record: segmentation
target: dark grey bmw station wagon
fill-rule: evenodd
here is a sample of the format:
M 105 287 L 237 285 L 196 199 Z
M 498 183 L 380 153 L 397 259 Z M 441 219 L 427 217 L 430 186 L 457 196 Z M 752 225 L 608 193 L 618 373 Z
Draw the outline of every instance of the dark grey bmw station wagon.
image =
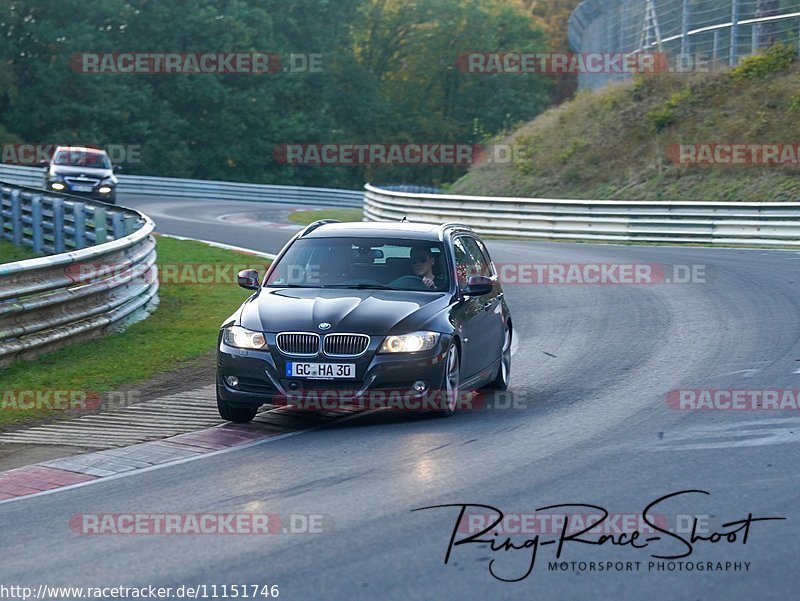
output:
M 435 395 L 443 401 L 433 413 L 452 416 L 460 391 L 509 387 L 513 322 L 497 274 L 483 242 L 467 225 L 449 224 L 440 226 L 406 223 L 342 223 L 325 219 L 309 225 L 290 240 L 272 264 L 262 282 L 256 270 L 241 271 L 238 276 L 239 285 L 255 291 L 223 325 L 219 334 L 216 390 L 219 413 L 226 420 L 245 423 L 253 419 L 260 405 L 317 391 L 347 391 L 354 398 L 384 390 L 402 391 L 410 398 Z

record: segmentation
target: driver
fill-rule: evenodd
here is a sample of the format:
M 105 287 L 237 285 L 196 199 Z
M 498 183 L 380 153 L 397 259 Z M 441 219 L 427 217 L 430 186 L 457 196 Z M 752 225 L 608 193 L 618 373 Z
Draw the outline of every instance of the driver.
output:
M 434 270 L 436 267 L 436 257 L 431 253 L 429 248 L 422 246 L 412 248 L 411 253 L 411 269 L 414 275 L 420 278 L 425 285 L 434 290 L 437 290 L 444 285 L 443 277 L 435 275 Z

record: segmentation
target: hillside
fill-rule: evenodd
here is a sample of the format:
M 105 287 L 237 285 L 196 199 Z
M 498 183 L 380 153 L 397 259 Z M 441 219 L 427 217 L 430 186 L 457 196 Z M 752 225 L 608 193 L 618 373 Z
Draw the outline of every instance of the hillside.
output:
M 514 145 L 518 156 L 508 163 L 478 165 L 447 190 L 459 194 L 587 199 L 787 201 L 800 199 L 800 169 L 796 155 L 800 136 L 800 63 L 793 48 L 777 46 L 764 54 L 746 59 L 737 68 L 703 74 L 669 74 L 644 77 L 594 93 L 581 93 L 573 100 L 551 109 L 509 136 L 489 143 Z M 783 164 L 679 164 L 677 145 L 690 145 L 704 158 L 714 157 L 715 145 L 746 144 L 759 144 L 755 152 L 737 156 L 758 158 L 776 144 Z M 726 159 L 731 146 L 723 146 L 719 158 Z

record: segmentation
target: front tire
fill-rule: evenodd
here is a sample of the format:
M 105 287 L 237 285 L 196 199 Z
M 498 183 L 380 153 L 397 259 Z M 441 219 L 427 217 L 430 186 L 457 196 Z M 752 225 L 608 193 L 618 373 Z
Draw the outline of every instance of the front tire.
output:
M 257 412 L 258 407 L 244 406 L 239 406 L 233 405 L 219 397 L 217 393 L 217 404 L 220 417 L 225 420 L 236 423 L 248 423 L 253 420 Z
M 436 417 L 449 417 L 455 414 L 459 399 L 460 369 L 460 354 L 457 346 L 454 342 L 448 351 L 446 358 L 446 367 L 443 384 L 441 390 L 443 393 L 443 403 L 444 407 L 440 410 L 435 411 Z
M 500 358 L 500 363 L 497 375 L 495 379 L 485 387 L 487 389 L 504 391 L 508 389 L 510 381 L 511 369 L 511 354 L 512 330 L 507 322 L 504 328 L 504 340 Z

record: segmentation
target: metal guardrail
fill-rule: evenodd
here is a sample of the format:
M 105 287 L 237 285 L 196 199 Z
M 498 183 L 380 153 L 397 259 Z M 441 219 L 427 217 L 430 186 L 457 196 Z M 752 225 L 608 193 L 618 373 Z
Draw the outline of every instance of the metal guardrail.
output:
M 735 66 L 740 58 L 778 42 L 800 46 L 800 0 L 707 0 L 700 2 L 693 0 L 583 0 L 569 18 L 568 35 L 570 46 L 578 52 L 636 53 L 641 52 L 663 52 L 674 59 L 669 62 L 672 69 L 680 71 L 702 70 L 718 65 Z M 592 89 L 629 76 L 624 74 L 598 73 L 581 73 L 578 78 L 580 89 Z
M 441 189 L 429 186 L 425 186 L 401 184 L 393 184 L 389 185 L 379 185 L 375 186 L 384 190 L 395 191 L 410 193 L 439 194 L 441 193 Z
M 156 226 L 149 217 L 135 211 L 91 202 L 82 202 L 67 196 L 52 194 L 0 182 L 0 237 L 16 243 L 29 245 L 39 252 L 49 252 L 58 254 L 0 265 L 0 367 L 20 358 L 29 357 L 111 331 L 118 331 L 153 312 L 158 302 L 158 284 L 155 242 L 151 234 Z
M 360 208 L 363 202 L 363 192 L 340 189 L 267 185 L 131 175 L 118 175 L 119 182 L 118 193 L 166 198 L 188 198 L 202 200 L 232 200 L 307 205 L 312 205 Z M 5 181 L 19 185 L 40 188 L 42 184 L 43 168 L 0 164 L 0 181 Z
M 405 216 L 409 221 L 436 224 L 453 221 L 470 225 L 480 234 L 509 236 L 532 239 L 585 240 L 624 242 L 681 243 L 757 246 L 787 246 L 800 247 L 800 203 L 658 202 L 529 199 L 401 193 L 379 188 L 366 184 L 364 218 L 368 221 L 398 221 Z

